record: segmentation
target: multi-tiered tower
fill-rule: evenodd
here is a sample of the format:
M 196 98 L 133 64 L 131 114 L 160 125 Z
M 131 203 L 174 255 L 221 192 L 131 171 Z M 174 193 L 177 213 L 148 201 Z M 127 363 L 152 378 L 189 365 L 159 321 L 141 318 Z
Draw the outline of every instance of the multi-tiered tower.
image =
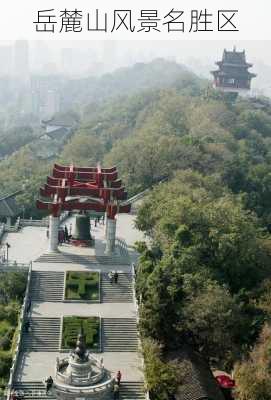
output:
M 256 77 L 256 74 L 250 72 L 247 70 L 254 65 L 246 62 L 246 57 L 245 50 L 238 52 L 234 46 L 233 51 L 224 50 L 222 60 L 215 63 L 220 69 L 210 72 L 214 77 L 214 86 L 215 88 L 224 92 L 236 93 L 241 95 L 248 96 L 250 93 L 251 86 L 251 82 L 252 78 Z

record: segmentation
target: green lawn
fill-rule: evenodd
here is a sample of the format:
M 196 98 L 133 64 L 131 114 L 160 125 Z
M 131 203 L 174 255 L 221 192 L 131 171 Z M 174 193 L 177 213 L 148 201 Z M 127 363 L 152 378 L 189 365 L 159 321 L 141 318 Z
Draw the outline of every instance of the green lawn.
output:
M 62 342 L 62 349 L 67 350 L 74 349 L 76 344 L 77 337 L 81 329 L 83 329 L 86 341 L 86 346 L 88 350 L 95 351 L 100 351 L 100 319 L 97 317 L 79 317 L 73 316 L 71 317 L 63 317 Z
M 82 272 L 68 271 L 66 277 L 65 298 L 66 300 L 99 301 L 99 283 L 100 281 L 99 276 L 99 272 Z

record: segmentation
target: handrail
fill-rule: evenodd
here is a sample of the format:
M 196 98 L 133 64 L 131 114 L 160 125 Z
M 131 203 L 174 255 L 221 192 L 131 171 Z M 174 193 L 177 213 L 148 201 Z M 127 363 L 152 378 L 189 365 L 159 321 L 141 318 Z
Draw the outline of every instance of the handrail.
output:
M 107 389 L 107 388 L 112 386 L 114 381 L 114 377 L 113 379 L 112 377 L 106 381 L 101 383 L 94 386 L 91 386 L 79 388 L 78 386 L 73 388 L 68 385 L 66 386 L 64 383 L 63 385 L 59 384 L 56 381 L 54 385 L 57 390 L 61 391 L 61 390 L 66 392 L 64 393 L 73 393 L 77 394 L 84 393 L 93 393 Z
M 116 243 L 117 245 L 120 249 L 120 253 L 125 257 L 129 258 L 129 253 L 127 244 L 125 240 L 121 238 L 117 237 L 119 238 L 116 238 Z
M 20 219 L 20 221 L 19 222 L 20 226 L 33 226 L 46 227 L 49 225 L 49 221 L 48 217 L 46 217 L 42 219 L 31 219 L 33 218 L 27 219 Z M 61 214 L 59 219 L 61 224 L 65 219 L 67 219 L 68 218 L 70 214 L 69 211 L 65 211 L 62 213 Z
M 139 322 L 139 306 L 138 301 L 136 295 L 136 291 L 135 287 L 136 281 L 135 282 L 136 274 L 136 270 L 135 265 L 136 264 L 132 263 L 132 288 L 133 294 L 134 304 L 136 311 L 136 317 L 137 325 Z M 149 391 L 147 390 L 145 391 L 146 399 L 147 400 L 151 399 L 150 398 Z M 142 357 L 142 367 L 144 371 L 144 357 Z M 141 339 L 139 334 L 139 340 L 141 346 Z
M 27 282 L 25 294 L 23 303 L 20 314 L 18 326 L 18 333 L 16 346 L 15 351 L 12 362 L 12 365 L 10 369 L 10 374 L 9 381 L 7 386 L 6 393 L 7 399 L 11 398 L 10 397 L 11 391 L 18 362 L 20 347 L 22 340 L 23 331 L 24 327 L 24 322 L 27 310 L 28 303 L 29 299 L 30 286 L 31 278 L 32 266 L 32 262 L 30 262 L 28 272 Z

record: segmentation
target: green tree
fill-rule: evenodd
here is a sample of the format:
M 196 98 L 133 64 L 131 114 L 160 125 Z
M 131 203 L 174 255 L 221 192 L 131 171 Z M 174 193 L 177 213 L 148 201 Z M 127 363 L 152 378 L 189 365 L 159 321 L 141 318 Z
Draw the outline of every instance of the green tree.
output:
M 270 358 L 271 334 L 271 329 L 269 325 L 266 325 L 263 329 L 260 338 L 258 342 L 250 354 L 249 358 L 240 363 L 236 364 L 234 372 L 234 377 L 236 381 L 236 388 L 237 398 L 240 400 L 271 400 L 271 381 Z

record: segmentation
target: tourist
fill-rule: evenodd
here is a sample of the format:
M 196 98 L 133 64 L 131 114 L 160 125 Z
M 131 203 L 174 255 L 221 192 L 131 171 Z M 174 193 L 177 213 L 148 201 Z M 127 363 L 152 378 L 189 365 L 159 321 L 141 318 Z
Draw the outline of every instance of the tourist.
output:
M 95 223 L 95 227 L 97 227 L 97 218 L 95 218 L 94 223 Z
M 113 398 L 114 400 L 118 400 L 119 398 L 119 386 L 115 381 L 113 389 Z
M 18 397 L 18 392 L 13 390 L 12 391 L 10 397 L 11 400 L 18 400 L 19 396 Z
M 30 322 L 28 318 L 26 322 L 25 323 L 25 327 L 24 325 L 25 329 L 25 332 L 28 333 L 30 328 Z
M 71 238 L 72 234 L 72 223 L 70 223 L 69 228 L 69 235 Z
M 114 283 L 117 284 L 118 282 L 118 273 L 116 270 L 114 273 Z
M 111 270 L 108 274 L 109 279 L 111 284 L 113 284 L 113 279 L 114 275 L 112 271 Z
M 53 385 L 53 380 L 51 376 L 50 376 L 45 380 L 46 386 L 46 396 L 52 387 Z
M 29 313 L 31 308 L 31 302 L 32 304 L 31 299 L 30 297 L 27 304 L 26 312 Z
M 65 224 L 64 231 L 64 239 L 67 244 L 69 241 L 69 235 L 67 226 Z
M 65 234 L 63 228 L 61 228 L 58 233 L 59 239 L 59 244 L 62 245 L 65 239 Z
M 117 384 L 120 385 L 120 383 L 122 375 L 120 371 L 118 371 L 116 377 Z
M 16 394 L 16 400 L 23 400 L 24 398 L 24 392 L 22 391 L 17 391 Z

